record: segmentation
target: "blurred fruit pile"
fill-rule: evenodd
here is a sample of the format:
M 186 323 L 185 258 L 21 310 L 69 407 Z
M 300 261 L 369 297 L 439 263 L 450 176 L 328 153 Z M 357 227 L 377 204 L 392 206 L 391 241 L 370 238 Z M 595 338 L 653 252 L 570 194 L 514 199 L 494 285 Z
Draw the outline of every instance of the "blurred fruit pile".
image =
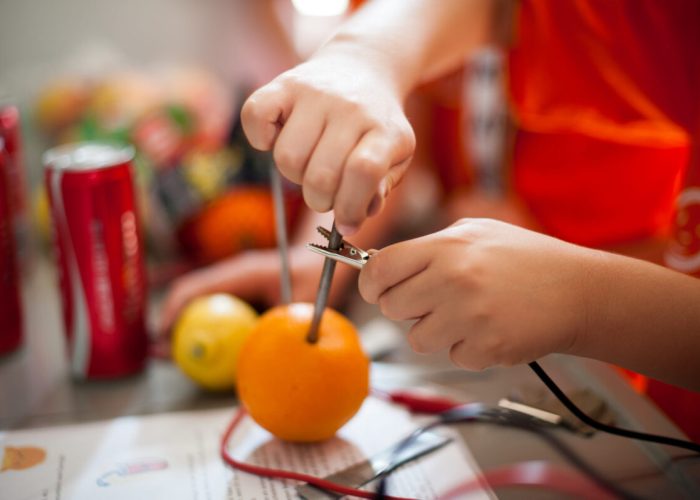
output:
M 208 263 L 234 254 L 242 249 L 270 247 L 275 244 L 273 209 L 268 187 L 269 156 L 254 150 L 248 146 L 238 120 L 238 106 L 243 100 L 213 75 L 200 69 L 176 67 L 152 72 L 121 71 L 98 78 L 63 78 L 46 85 L 37 98 L 35 106 L 36 121 L 49 146 L 84 140 L 103 140 L 132 144 L 136 151 L 136 175 L 149 252 L 160 260 L 166 257 L 184 257 L 196 264 Z M 38 192 L 35 204 L 38 210 L 45 210 L 44 194 Z M 48 228 L 39 228 L 45 234 Z

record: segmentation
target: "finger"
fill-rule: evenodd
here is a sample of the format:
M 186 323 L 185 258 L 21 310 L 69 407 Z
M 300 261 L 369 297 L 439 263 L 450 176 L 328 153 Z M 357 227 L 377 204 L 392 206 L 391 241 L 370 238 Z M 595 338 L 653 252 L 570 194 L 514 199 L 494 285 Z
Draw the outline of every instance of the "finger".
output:
M 448 348 L 463 339 L 463 332 L 453 324 L 454 318 L 437 308 L 417 321 L 411 328 L 408 333 L 408 340 L 411 347 L 415 352 L 423 354 L 431 354 Z
M 257 298 L 257 296 L 266 283 L 266 278 L 262 270 L 270 267 L 260 263 L 253 265 L 247 261 L 245 256 L 239 256 L 187 274 L 175 281 L 164 301 L 161 313 L 159 331 L 161 335 L 166 335 L 173 326 L 182 310 L 190 301 L 199 296 L 210 293 L 223 292 L 231 293 L 245 299 Z
M 356 231 L 368 215 L 370 203 L 380 189 L 382 181 L 393 165 L 402 162 L 405 158 L 400 155 L 403 148 L 402 141 L 394 134 L 387 133 L 381 129 L 375 128 L 364 135 L 350 154 L 344 166 L 340 185 L 333 206 L 338 226 L 344 229 L 344 234 L 350 234 Z
M 310 159 L 303 179 L 303 194 L 305 202 L 310 208 L 319 212 L 329 211 L 332 207 L 344 166 L 348 157 L 362 135 L 361 131 L 356 128 L 353 134 L 346 123 L 335 120 L 327 126 Z
M 158 326 L 158 336 L 163 337 L 168 335 L 175 322 L 177 317 L 182 309 L 194 296 L 188 291 L 186 282 L 181 278 L 174 282 L 169 291 L 165 299 L 161 308 L 160 316 Z
M 361 271 L 359 277 L 359 290 L 364 300 L 370 303 L 378 303 L 379 297 L 388 289 L 424 270 L 430 263 L 432 255 L 425 247 L 425 237 L 398 243 L 387 247 L 373 254 Z
M 440 286 L 439 279 L 435 274 L 430 272 L 430 264 L 424 270 L 386 290 L 379 298 L 378 304 L 383 315 L 391 320 L 400 321 L 421 318 L 433 311 L 440 301 L 438 290 Z
M 324 135 L 325 117 L 309 113 L 308 108 L 302 104 L 297 104 L 282 128 L 275 143 L 273 154 L 275 162 L 281 173 L 291 181 L 297 184 L 302 184 L 308 163 L 319 141 Z
M 245 133 L 250 143 L 254 148 L 265 151 L 272 149 L 282 125 L 290 114 L 293 106 L 292 95 L 278 83 L 274 81 L 252 94 L 243 105 L 241 112 L 241 122 Z
M 469 342 L 466 338 L 457 342 L 450 347 L 449 353 L 450 361 L 456 366 L 471 371 L 482 371 L 494 364 L 491 359 L 482 353 L 474 342 Z
M 380 213 L 383 209 L 388 195 L 399 184 L 413 157 L 409 157 L 404 161 L 399 164 L 394 166 L 389 169 L 389 173 L 381 180 L 377 191 L 371 200 L 368 208 L 367 215 L 371 217 Z

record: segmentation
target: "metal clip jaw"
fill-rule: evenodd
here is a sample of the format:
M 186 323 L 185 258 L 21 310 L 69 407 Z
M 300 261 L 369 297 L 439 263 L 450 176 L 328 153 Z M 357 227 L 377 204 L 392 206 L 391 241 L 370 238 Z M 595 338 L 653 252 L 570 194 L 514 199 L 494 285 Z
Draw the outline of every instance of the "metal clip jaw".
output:
M 321 245 L 310 243 L 306 245 L 308 249 L 323 256 L 346 264 L 356 268 L 361 269 L 370 257 L 369 253 L 351 244 L 343 239 L 341 247 L 337 250 L 333 250 Z M 330 231 L 320 226 L 316 229 L 327 241 L 330 236 Z

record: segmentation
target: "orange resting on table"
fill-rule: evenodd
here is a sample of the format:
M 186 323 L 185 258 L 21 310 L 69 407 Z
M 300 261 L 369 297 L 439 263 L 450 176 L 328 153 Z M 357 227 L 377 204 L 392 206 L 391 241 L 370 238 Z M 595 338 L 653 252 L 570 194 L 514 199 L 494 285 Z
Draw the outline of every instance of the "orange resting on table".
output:
M 369 390 L 369 361 L 362 349 L 356 329 L 348 319 L 331 309 L 325 309 L 320 325 L 317 343 L 309 343 L 306 339 L 313 312 L 313 304 L 295 303 L 273 308 L 263 315 L 243 346 L 239 360 L 237 385 L 239 398 L 253 419 L 262 427 L 281 439 L 299 442 L 313 442 L 330 438 L 359 410 Z

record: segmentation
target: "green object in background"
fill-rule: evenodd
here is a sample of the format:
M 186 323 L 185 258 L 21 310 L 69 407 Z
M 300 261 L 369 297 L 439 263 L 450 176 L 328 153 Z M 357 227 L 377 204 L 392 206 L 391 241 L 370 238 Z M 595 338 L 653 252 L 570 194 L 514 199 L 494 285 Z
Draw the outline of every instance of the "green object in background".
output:
M 166 105 L 166 112 L 168 116 L 185 135 L 190 134 L 193 132 L 195 124 L 193 115 L 183 106 L 174 104 Z
M 79 140 L 86 141 L 104 141 L 113 142 L 122 145 L 127 145 L 131 143 L 130 138 L 130 129 L 126 127 L 122 127 L 111 130 L 103 128 L 94 114 L 88 114 L 77 124 L 77 135 Z
M 116 142 L 123 145 L 131 144 L 131 138 L 130 140 L 131 130 L 126 127 L 122 127 L 109 131 L 105 131 L 104 135 L 106 139 L 112 142 Z
M 77 128 L 78 132 L 78 138 L 83 141 L 88 141 L 97 140 L 101 139 L 100 128 L 97 120 L 95 116 L 91 114 L 88 114 L 80 121 Z

